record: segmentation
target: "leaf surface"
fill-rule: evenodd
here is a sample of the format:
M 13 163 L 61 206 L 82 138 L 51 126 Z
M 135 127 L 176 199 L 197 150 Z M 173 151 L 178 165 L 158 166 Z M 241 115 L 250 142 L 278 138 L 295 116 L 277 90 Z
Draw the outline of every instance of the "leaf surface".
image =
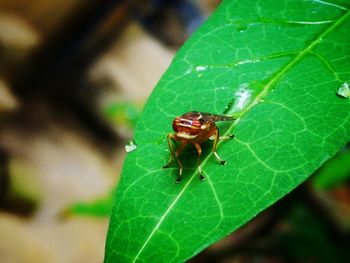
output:
M 350 81 L 350 5 L 348 1 L 267 0 L 261 1 L 245 0 L 241 1 L 225 1 L 208 20 L 186 43 L 178 52 L 174 60 L 153 91 L 137 124 L 135 134 L 137 149 L 128 153 L 117 192 L 106 244 L 105 262 L 182 262 L 241 226 L 296 187 L 350 139 L 350 100 L 336 96 L 337 87 Z M 236 134 L 235 140 L 221 141 L 218 146 L 218 154 L 228 161 L 226 165 L 219 165 L 210 151 L 210 142 L 204 147 L 203 170 L 206 178 L 204 182 L 199 181 L 195 163 L 196 159 L 195 151 L 190 148 L 181 157 L 185 164 L 184 177 L 180 184 L 174 183 L 178 171 L 176 165 L 169 169 L 161 169 L 169 157 L 165 136 L 171 131 L 172 118 L 192 110 L 237 116 L 237 121 L 218 124 L 221 134 Z
M 314 186 L 319 189 L 328 190 L 333 189 L 340 186 L 346 182 L 350 176 L 350 150 L 346 148 L 342 151 L 338 152 L 336 156 L 326 162 L 322 167 L 316 174 L 313 183 Z

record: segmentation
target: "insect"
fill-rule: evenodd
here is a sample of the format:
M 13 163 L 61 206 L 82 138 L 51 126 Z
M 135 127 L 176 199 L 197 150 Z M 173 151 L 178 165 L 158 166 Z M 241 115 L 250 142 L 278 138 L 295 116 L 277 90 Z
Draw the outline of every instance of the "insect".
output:
M 204 180 L 203 172 L 201 166 L 201 158 L 202 150 L 200 144 L 210 139 L 214 140 L 212 150 L 215 157 L 221 164 L 225 164 L 226 161 L 220 158 L 216 151 L 217 144 L 220 139 L 230 139 L 234 137 L 234 135 L 223 137 L 219 137 L 219 131 L 216 125 L 216 122 L 221 121 L 232 121 L 234 118 L 227 116 L 195 111 L 192 111 L 175 118 L 172 123 L 174 133 L 168 133 L 167 138 L 168 144 L 171 154 L 169 161 L 162 167 L 167 169 L 175 158 L 179 166 L 179 174 L 176 183 L 179 183 L 181 179 L 183 170 L 183 165 L 179 158 L 179 155 L 187 144 L 192 144 L 196 148 L 198 155 L 197 160 L 199 176 L 199 180 Z M 172 141 L 178 142 L 178 146 L 175 151 Z

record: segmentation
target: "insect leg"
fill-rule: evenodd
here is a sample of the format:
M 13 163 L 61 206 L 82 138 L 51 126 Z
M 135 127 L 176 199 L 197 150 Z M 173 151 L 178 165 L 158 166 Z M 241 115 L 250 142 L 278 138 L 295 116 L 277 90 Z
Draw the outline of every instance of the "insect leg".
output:
M 200 159 L 202 151 L 200 144 L 196 143 L 194 143 L 194 145 L 197 151 L 198 155 L 197 161 L 198 165 L 199 177 L 199 179 L 203 181 L 205 179 L 202 172 L 201 161 L 201 157 Z
M 176 183 L 179 183 L 181 179 L 182 175 L 183 167 L 182 163 L 178 157 L 179 155 L 187 144 L 187 141 L 181 141 L 181 143 L 178 147 L 175 153 L 175 159 L 177 160 L 179 167 L 179 172 L 177 180 L 176 178 Z
M 177 140 L 174 134 L 170 133 L 169 133 L 167 137 L 168 146 L 170 150 L 171 154 L 171 155 L 168 162 L 162 167 L 167 169 L 173 160 L 174 159 L 178 162 L 179 168 L 179 172 L 178 177 L 176 181 L 176 183 L 179 183 L 181 179 L 183 168 L 182 162 L 180 161 L 178 157 L 181 152 L 187 144 L 187 142 L 185 141 L 181 141 L 180 145 L 177 148 L 175 152 L 174 149 L 172 141 L 177 141 Z
M 226 161 L 221 159 L 217 153 L 216 151 L 216 147 L 218 142 L 220 138 L 219 136 L 219 132 L 217 128 L 216 127 L 213 131 L 214 141 L 212 150 L 215 157 L 221 164 L 225 164 L 226 162 Z
M 171 163 L 175 157 L 175 152 L 173 146 L 172 140 L 176 140 L 175 136 L 173 135 L 175 134 L 169 133 L 167 136 L 167 141 L 170 152 L 171 152 L 170 157 L 168 161 L 163 167 L 164 168 L 168 168 Z
M 226 140 L 231 139 L 235 137 L 235 135 L 231 134 L 231 135 L 225 136 L 221 136 L 220 135 L 219 140 Z

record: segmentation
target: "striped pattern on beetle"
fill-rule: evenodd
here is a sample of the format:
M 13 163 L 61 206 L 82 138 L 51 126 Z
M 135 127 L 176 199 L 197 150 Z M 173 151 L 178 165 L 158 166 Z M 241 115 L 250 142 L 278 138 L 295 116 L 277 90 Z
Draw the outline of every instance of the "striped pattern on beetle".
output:
M 167 137 L 168 144 L 171 154 L 168 163 L 162 167 L 164 168 L 168 168 L 174 159 L 176 160 L 179 166 L 179 174 L 176 183 L 180 182 L 182 176 L 183 166 L 179 158 L 179 156 L 187 144 L 192 144 L 196 148 L 198 155 L 197 159 L 199 176 L 200 180 L 204 180 L 203 172 L 201 166 L 201 158 L 202 150 L 200 144 L 210 139 L 214 141 L 212 151 L 215 157 L 221 164 L 225 164 L 225 161 L 220 158 L 216 151 L 217 144 L 220 139 L 230 139 L 234 137 L 234 134 L 226 137 L 219 137 L 219 131 L 216 125 L 216 122 L 223 121 L 234 121 L 233 117 L 202 112 L 192 111 L 184 114 L 174 119 L 172 125 L 174 133 L 169 133 Z M 172 141 L 179 143 L 178 146 L 175 151 Z

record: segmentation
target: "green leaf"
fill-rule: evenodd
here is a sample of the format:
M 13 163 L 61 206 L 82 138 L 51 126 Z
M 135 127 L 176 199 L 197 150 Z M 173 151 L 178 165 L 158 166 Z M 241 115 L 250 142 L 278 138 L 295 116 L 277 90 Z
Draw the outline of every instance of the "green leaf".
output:
M 350 139 L 350 101 L 336 95 L 338 87 L 350 81 L 350 5 L 349 1 L 297 0 L 284 1 L 276 0 L 262 1 L 244 0 L 238 1 L 224 1 L 218 9 L 178 52 L 174 60 L 153 91 L 137 124 L 135 134 L 137 149 L 128 153 L 117 192 L 107 237 L 105 262 L 182 262 L 196 254 L 201 250 L 232 232 L 289 192 L 302 182 Z M 175 164 L 171 169 L 161 169 L 169 157 L 165 136 L 171 129 L 172 118 L 192 110 L 228 114 L 239 118 L 234 122 L 220 124 L 221 134 L 236 134 L 235 139 L 218 143 L 218 154 L 228 161 L 226 165 L 219 165 L 210 151 L 210 145 L 204 148 L 203 167 L 206 179 L 203 183 L 198 179 L 195 152 L 190 148 L 181 159 L 186 160 L 183 180 L 178 184 L 174 183 L 178 170 Z
M 104 111 L 105 116 L 110 120 L 118 127 L 122 126 L 126 126 L 129 128 L 134 128 L 137 118 L 138 118 L 142 108 L 142 103 L 128 102 L 117 102 L 109 104 L 105 107 L 103 113 Z
M 338 186 L 344 183 L 350 176 L 350 149 L 344 149 L 344 151 L 339 152 L 335 157 L 327 161 L 317 173 L 314 179 L 313 183 L 316 188 L 326 189 L 330 189 Z
M 102 217 L 106 217 L 110 215 L 112 208 L 112 204 L 113 198 L 112 193 L 116 192 L 113 190 L 108 196 L 94 200 L 90 202 L 79 202 L 72 205 L 63 211 L 62 214 L 63 217 L 72 216 L 81 216 Z

